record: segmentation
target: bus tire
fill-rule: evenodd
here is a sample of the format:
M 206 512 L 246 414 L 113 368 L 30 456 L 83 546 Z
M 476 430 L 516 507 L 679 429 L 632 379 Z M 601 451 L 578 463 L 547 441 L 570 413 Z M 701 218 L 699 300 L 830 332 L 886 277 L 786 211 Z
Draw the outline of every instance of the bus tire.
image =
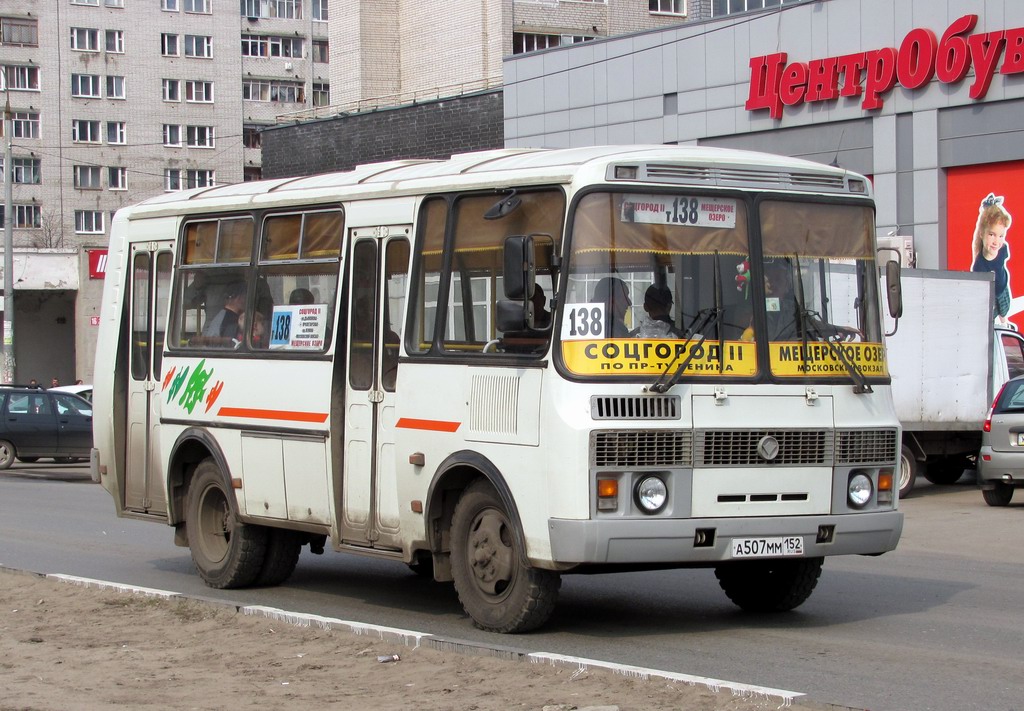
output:
M 221 472 L 212 458 L 206 458 L 197 466 L 188 491 L 186 506 L 186 531 L 192 558 L 199 574 L 208 586 L 221 589 L 242 587 L 251 584 L 262 570 L 267 544 L 267 530 L 262 527 L 245 524 L 239 521 L 232 510 Z
M 270 527 L 267 531 L 267 542 L 265 555 L 262 567 L 254 582 L 254 586 L 263 586 L 267 587 L 281 585 L 291 576 L 297 565 L 302 549 L 302 535 L 295 531 Z
M 807 600 L 815 588 L 822 569 L 823 557 L 800 559 L 771 559 L 734 562 L 717 566 L 714 571 L 721 587 L 732 602 L 746 612 L 782 612 L 794 609 Z
M 478 628 L 499 633 L 517 633 L 535 629 L 545 623 L 554 609 L 560 584 L 560 577 L 558 573 L 528 566 L 508 514 L 496 492 L 487 482 L 480 481 L 473 484 L 462 494 L 455 508 L 451 532 L 452 549 L 451 562 L 454 584 L 461 604 Z
M 13 444 L 5 440 L 0 440 L 0 470 L 5 470 L 11 467 L 16 457 L 16 452 Z
M 909 496 L 915 484 L 919 465 L 911 450 L 905 445 L 901 447 L 900 457 L 899 478 L 899 498 L 902 499 Z

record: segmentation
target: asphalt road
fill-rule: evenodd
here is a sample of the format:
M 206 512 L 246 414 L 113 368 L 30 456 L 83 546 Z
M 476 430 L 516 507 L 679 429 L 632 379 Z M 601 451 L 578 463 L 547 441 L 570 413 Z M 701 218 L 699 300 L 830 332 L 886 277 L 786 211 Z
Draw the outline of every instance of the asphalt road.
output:
M 404 565 L 330 553 L 314 557 L 305 550 L 293 579 L 280 588 L 225 591 L 207 589 L 192 571 L 188 550 L 174 547 L 169 527 L 115 518 L 108 494 L 89 480 L 85 465 L 59 467 L 42 463 L 0 472 L 0 565 L 45 573 L 65 573 L 409 629 L 488 644 L 553 652 L 805 692 L 813 701 L 878 710 L 1024 709 L 1024 552 L 1020 544 L 1024 512 L 1024 492 L 1006 509 L 989 508 L 968 477 L 952 488 L 921 484 L 902 506 L 907 516 L 903 539 L 895 552 L 876 558 L 829 559 L 815 594 L 797 612 L 781 615 L 746 615 L 729 604 L 710 571 L 700 570 L 564 577 L 558 609 L 547 627 L 537 633 L 513 638 L 477 631 L 463 614 L 452 587 L 414 577 Z

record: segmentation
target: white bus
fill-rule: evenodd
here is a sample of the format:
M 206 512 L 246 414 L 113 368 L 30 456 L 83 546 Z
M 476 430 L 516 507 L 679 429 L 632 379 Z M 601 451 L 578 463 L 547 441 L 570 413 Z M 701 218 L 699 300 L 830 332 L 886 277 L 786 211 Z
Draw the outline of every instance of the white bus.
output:
M 541 626 L 553 611 L 562 573 L 712 566 L 728 598 L 747 611 L 790 610 L 808 599 L 827 555 L 876 555 L 895 549 L 903 525 L 893 484 L 900 439 L 885 361 L 872 194 L 866 178 L 837 168 L 769 155 L 706 148 L 613 146 L 557 150 L 503 150 L 361 166 L 349 172 L 212 187 L 163 195 L 117 213 L 113 223 L 96 361 L 94 477 L 111 493 L 119 516 L 169 524 L 208 585 L 219 588 L 281 584 L 292 573 L 304 546 L 390 559 L 454 585 L 466 613 L 482 629 L 516 633 Z

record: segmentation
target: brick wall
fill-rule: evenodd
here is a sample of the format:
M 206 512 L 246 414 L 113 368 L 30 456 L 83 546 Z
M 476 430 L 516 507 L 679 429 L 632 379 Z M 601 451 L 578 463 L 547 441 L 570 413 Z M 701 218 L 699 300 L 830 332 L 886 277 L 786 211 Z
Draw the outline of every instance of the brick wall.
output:
M 359 164 L 407 158 L 446 158 L 455 153 L 504 147 L 502 91 L 496 90 L 384 110 L 270 128 L 262 134 L 263 178 L 274 178 L 313 174 L 350 169 Z

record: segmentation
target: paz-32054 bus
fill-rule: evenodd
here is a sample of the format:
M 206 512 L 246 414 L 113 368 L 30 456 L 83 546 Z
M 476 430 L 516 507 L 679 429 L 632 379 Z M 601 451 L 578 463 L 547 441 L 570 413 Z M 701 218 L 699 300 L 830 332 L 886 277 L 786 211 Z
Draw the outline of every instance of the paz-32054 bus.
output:
M 537 628 L 552 614 L 562 573 L 712 566 L 726 594 L 744 610 L 790 610 L 808 599 L 827 555 L 880 554 L 895 548 L 903 525 L 893 484 L 900 439 L 886 369 L 872 189 L 863 176 L 806 161 L 709 148 L 615 146 L 556 150 L 506 150 L 361 166 L 349 172 L 203 188 L 167 194 L 118 212 L 113 223 L 96 361 L 94 477 L 112 494 L 118 515 L 168 524 L 207 584 L 220 588 L 282 584 L 292 573 L 304 546 L 392 559 L 439 581 L 453 581 L 464 610 L 483 629 L 511 633 Z

